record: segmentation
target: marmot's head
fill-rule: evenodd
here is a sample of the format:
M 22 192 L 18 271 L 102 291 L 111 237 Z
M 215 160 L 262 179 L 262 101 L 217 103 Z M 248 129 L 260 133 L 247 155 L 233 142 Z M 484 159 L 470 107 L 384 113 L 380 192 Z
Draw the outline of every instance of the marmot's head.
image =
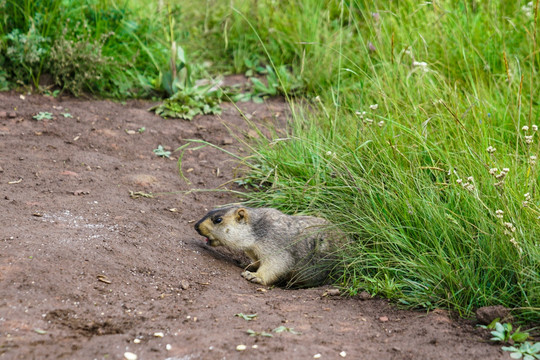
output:
M 230 207 L 211 211 L 195 224 L 195 229 L 198 233 L 206 238 L 207 243 L 211 246 L 218 246 L 222 245 L 232 249 L 244 250 L 254 243 L 253 237 L 249 223 L 249 209 L 242 207 Z

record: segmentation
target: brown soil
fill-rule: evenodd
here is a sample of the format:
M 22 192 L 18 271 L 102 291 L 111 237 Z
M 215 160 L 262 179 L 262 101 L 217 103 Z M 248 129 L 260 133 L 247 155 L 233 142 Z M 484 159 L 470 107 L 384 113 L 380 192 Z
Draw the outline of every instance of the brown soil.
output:
M 329 287 L 295 290 L 262 287 L 243 280 L 238 256 L 225 251 L 208 249 L 193 228 L 193 223 L 211 208 L 239 200 L 227 192 L 184 192 L 191 189 L 213 189 L 232 179 L 235 165 L 230 156 L 210 147 L 185 153 L 183 170 L 192 184 L 187 184 L 178 174 L 176 161 L 157 157 L 152 151 L 160 144 L 173 150 L 190 138 L 207 140 L 235 153 L 246 154 L 247 148 L 229 133 L 224 124 L 234 128 L 242 138 L 249 129 L 232 104 L 225 104 L 222 117 L 202 116 L 191 122 L 162 119 L 147 111 L 149 103 L 134 101 L 123 104 L 106 101 L 73 100 L 0 92 L 0 359 L 122 359 L 125 352 L 135 353 L 141 359 L 312 359 L 316 353 L 323 359 L 339 359 L 343 355 L 351 359 L 493 359 L 509 357 L 487 341 L 490 335 L 465 321 L 452 319 L 445 311 L 421 312 L 398 310 L 384 300 L 323 296 Z M 285 118 L 286 106 L 281 100 L 270 100 L 265 105 L 241 104 L 243 111 L 259 124 Z M 36 121 L 31 117 L 39 112 L 51 112 L 55 117 L 51 120 Z M 130 198 L 130 191 L 158 194 L 153 198 Z M 247 335 L 248 330 L 271 333 L 273 337 Z M 255 320 L 247 321 L 234 314 L 258 314 Z M 281 325 L 300 333 L 271 331 Z M 243 352 L 236 349 L 241 343 L 247 347 Z M 238 190 L 232 182 L 225 187 Z M 141 134 L 136 131 L 142 127 L 147 129 Z

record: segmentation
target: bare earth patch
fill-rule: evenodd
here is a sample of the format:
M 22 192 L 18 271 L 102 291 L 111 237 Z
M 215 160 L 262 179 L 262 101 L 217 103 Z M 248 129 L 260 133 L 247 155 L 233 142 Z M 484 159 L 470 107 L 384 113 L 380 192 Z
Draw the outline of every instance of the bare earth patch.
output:
M 192 184 L 188 184 L 178 175 L 176 161 L 156 156 L 152 151 L 160 145 L 170 151 L 185 143 L 184 139 L 204 139 L 239 154 L 247 154 L 237 139 L 230 135 L 223 122 L 242 136 L 250 130 L 232 104 L 225 104 L 222 116 L 201 116 L 191 122 L 162 119 L 148 112 L 150 103 L 131 101 L 124 105 L 108 101 L 89 101 L 28 95 L 23 99 L 16 93 L 0 93 L 0 359 L 122 359 L 126 352 L 137 354 L 139 359 L 311 359 L 318 353 L 325 359 L 406 359 L 506 359 L 499 347 L 488 343 L 489 334 L 473 327 L 472 323 L 453 319 L 445 311 L 421 312 L 398 310 L 381 299 L 371 299 L 365 294 L 355 298 L 323 295 L 329 286 L 302 290 L 264 289 L 241 278 L 238 255 L 208 249 L 193 229 L 193 223 L 211 208 L 239 200 L 226 192 L 184 192 L 192 188 L 213 189 L 234 178 L 235 164 L 229 156 L 209 147 L 196 151 L 187 151 L 184 158 L 184 173 Z M 259 124 L 271 124 L 284 119 L 288 107 L 280 100 L 272 100 L 263 105 L 241 104 L 243 111 Z M 32 117 L 40 112 L 51 112 L 55 118 L 38 121 Z M 250 322 L 234 314 L 258 314 Z M 282 325 L 294 331 L 271 332 Z M 232 182 L 224 187 L 239 190 Z

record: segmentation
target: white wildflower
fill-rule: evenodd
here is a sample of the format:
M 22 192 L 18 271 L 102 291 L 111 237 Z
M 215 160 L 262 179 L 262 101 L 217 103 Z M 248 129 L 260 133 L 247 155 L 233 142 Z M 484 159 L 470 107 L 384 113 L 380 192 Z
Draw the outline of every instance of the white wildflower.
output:
M 536 125 L 532 125 L 532 130 L 536 132 L 537 130 L 538 132 L 538 126 Z
M 456 180 L 456 183 L 461 184 L 463 180 L 459 178 L 459 179 Z
M 379 127 L 383 127 L 384 125 L 384 121 L 380 121 L 378 124 Z
M 531 200 L 531 196 L 530 193 L 528 193 L 524 194 L 524 196 L 525 200 L 529 201 Z
M 495 152 L 496 150 L 497 149 L 491 146 L 489 146 L 486 150 L 487 152 L 491 154 Z
M 423 62 L 413 61 L 412 64 L 413 67 L 419 68 L 423 70 L 424 72 L 428 72 L 429 71 L 428 64 L 425 62 Z
M 475 179 L 471 176 L 467 178 L 468 181 L 473 182 L 474 180 Z
M 516 230 L 515 226 L 512 223 L 508 222 L 504 222 L 503 225 L 511 232 L 515 232 Z
M 495 175 L 498 171 L 498 169 L 496 168 L 492 168 L 489 170 L 489 174 L 491 175 Z
M 364 121 L 365 123 L 372 124 L 373 122 L 373 120 L 368 118 L 367 117 Z
M 378 104 L 373 104 L 368 107 L 372 110 L 377 110 L 378 106 Z
M 525 139 L 525 143 L 528 144 L 532 144 L 533 140 L 533 136 L 531 134 L 530 136 L 526 136 L 524 137 Z
M 529 127 L 525 125 L 525 126 L 522 127 L 523 132 L 524 131 L 528 131 L 529 129 Z
M 534 5 L 532 1 L 521 7 L 521 9 L 524 13 L 526 17 L 531 18 L 533 17 L 534 11 Z
M 500 210 L 496 210 L 496 217 L 502 219 L 504 214 L 504 211 L 499 209 Z
M 503 169 L 499 174 L 495 176 L 496 178 L 496 179 L 500 180 L 505 178 L 508 172 Z
M 512 245 L 518 249 L 519 253 L 522 253 L 522 249 L 521 248 L 515 239 L 516 238 L 512 238 L 509 240 Z
M 533 155 L 531 157 L 530 155 L 529 161 L 530 165 L 534 165 L 536 164 L 537 156 Z

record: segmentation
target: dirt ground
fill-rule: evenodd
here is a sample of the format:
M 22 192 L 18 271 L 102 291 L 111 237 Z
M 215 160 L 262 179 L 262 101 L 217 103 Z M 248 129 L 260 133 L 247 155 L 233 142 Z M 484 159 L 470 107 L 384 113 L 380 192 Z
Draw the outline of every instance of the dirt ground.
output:
M 235 164 L 230 156 L 210 147 L 185 153 L 183 169 L 190 185 L 178 175 L 176 160 L 157 157 L 152 151 L 160 144 L 171 151 L 186 143 L 184 139 L 205 139 L 237 154 L 247 154 L 247 148 L 228 132 L 226 125 L 233 128 L 238 136 L 254 135 L 232 104 L 225 104 L 222 116 L 201 116 L 192 121 L 164 120 L 147 111 L 151 104 L 137 101 L 122 104 L 114 102 L 0 93 L 0 359 L 122 359 L 127 351 L 143 359 L 314 359 L 433 359 L 507 359 L 498 346 L 489 344 L 487 331 L 474 328 L 472 322 L 453 319 L 445 311 L 421 312 L 399 310 L 382 299 L 351 298 L 323 295 L 330 287 L 293 290 L 262 288 L 243 279 L 238 256 L 225 251 L 209 249 L 192 227 L 210 208 L 240 200 L 227 192 L 186 192 L 191 189 L 214 189 L 234 178 Z M 242 111 L 258 124 L 284 123 L 287 105 L 277 98 L 262 105 L 241 104 Z M 130 198 L 130 191 L 157 194 L 152 198 Z M 32 117 L 40 112 L 50 112 L 55 117 L 38 121 Z M 248 321 L 234 314 L 258 314 L 254 320 Z M 282 325 L 294 331 L 271 332 Z M 233 181 L 224 188 L 240 190 Z M 250 336 L 246 330 L 253 330 L 257 336 Z M 237 345 L 245 345 L 245 350 L 237 350 Z M 263 331 L 274 336 L 261 336 Z

